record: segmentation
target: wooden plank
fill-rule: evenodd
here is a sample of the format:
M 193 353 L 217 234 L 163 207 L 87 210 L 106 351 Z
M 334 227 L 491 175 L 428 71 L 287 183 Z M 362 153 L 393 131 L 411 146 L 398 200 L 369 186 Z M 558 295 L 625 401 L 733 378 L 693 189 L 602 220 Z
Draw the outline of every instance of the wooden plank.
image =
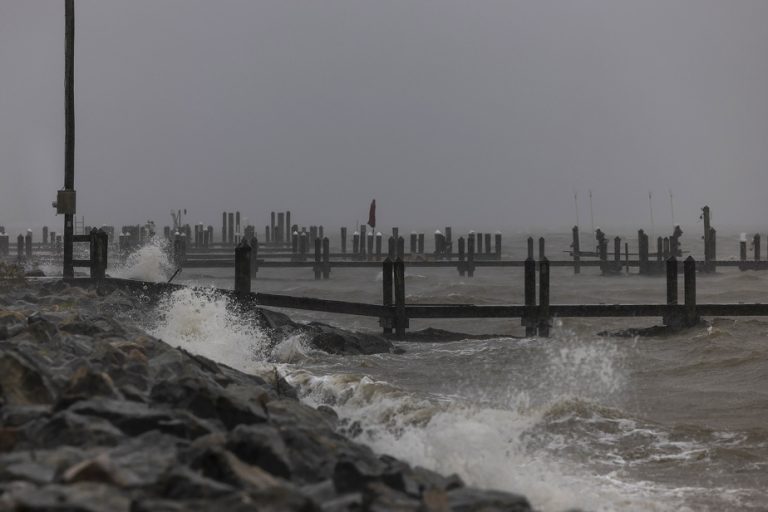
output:
M 296 297 L 273 294 L 257 293 L 253 294 L 253 303 L 263 306 L 318 311 L 334 313 L 376 317 L 386 317 L 390 318 L 394 317 L 394 312 L 393 308 L 373 304 L 359 303 L 302 297 Z

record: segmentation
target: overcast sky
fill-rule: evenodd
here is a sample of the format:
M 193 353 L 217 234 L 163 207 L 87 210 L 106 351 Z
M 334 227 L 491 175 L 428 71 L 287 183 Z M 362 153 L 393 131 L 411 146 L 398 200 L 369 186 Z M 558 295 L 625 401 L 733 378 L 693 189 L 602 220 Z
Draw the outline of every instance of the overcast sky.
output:
M 220 211 L 239 209 L 262 229 L 272 209 L 290 209 L 299 224 L 351 225 L 366 218 L 369 201 L 376 197 L 381 226 L 567 226 L 575 222 L 573 192 L 578 192 L 582 225 L 589 225 L 588 189 L 593 191 L 596 224 L 649 224 L 648 192 L 653 190 L 656 225 L 671 224 L 668 190 L 674 191 L 676 221 L 694 224 L 702 204 L 711 204 L 718 225 L 759 224 L 768 220 L 768 1 L 762 0 L 502 0 L 76 0 L 76 177 L 78 212 L 89 224 L 138 223 L 150 218 L 169 225 L 171 208 L 188 208 L 190 221 L 220 226 Z M 64 0 L 0 0 L 0 225 L 61 225 L 50 204 L 64 180 Z

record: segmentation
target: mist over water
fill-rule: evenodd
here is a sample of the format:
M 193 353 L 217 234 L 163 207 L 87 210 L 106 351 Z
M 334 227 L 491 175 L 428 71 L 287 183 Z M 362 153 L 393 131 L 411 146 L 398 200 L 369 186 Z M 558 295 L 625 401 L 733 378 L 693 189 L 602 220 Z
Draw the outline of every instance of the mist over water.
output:
M 298 337 L 270 347 L 265 335 L 227 307 L 226 299 L 184 289 L 168 297 L 148 325 L 152 333 L 168 342 L 247 371 L 274 366 L 295 386 L 306 403 L 331 406 L 340 414 L 342 431 L 374 449 L 444 473 L 456 473 L 472 485 L 523 493 L 542 511 L 561 511 L 574 506 L 598 511 L 763 510 L 768 502 L 768 394 L 763 387 L 768 374 L 768 322 L 758 319 L 718 319 L 671 336 L 631 339 L 596 335 L 599 331 L 656 324 L 657 319 L 566 319 L 556 322 L 551 339 L 501 337 L 479 341 L 398 344 L 406 353 L 341 357 L 309 350 Z M 459 277 L 455 270 L 413 269 L 406 285 L 408 302 L 521 303 L 522 275 L 514 269 L 479 269 L 473 279 Z M 380 301 L 380 272 L 370 269 L 338 269 L 329 281 L 315 281 L 305 269 L 262 269 L 252 284 L 254 290 L 370 302 Z M 663 302 L 664 279 L 635 276 L 600 277 L 596 269 L 586 269 L 577 277 L 569 269 L 553 269 L 552 300 L 560 303 L 595 302 Z M 762 273 L 724 269 L 715 276 L 699 276 L 699 301 L 761 301 L 768 281 Z M 411 330 L 432 325 L 464 332 L 521 334 L 518 321 L 470 320 L 412 321 Z M 323 321 L 351 329 L 377 330 L 375 320 L 286 310 L 291 317 L 307 321 Z M 231 270 L 191 269 L 182 273 L 181 283 L 231 288 Z M 517 258 L 524 246 L 517 238 L 506 241 L 504 253 Z M 552 252 L 569 239 L 564 234 L 550 237 Z

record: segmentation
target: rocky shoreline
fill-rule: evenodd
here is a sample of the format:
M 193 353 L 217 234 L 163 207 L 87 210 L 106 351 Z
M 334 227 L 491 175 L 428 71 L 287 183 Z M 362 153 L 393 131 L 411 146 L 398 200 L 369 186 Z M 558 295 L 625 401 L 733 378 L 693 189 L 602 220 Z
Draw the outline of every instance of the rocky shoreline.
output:
M 136 298 L 118 289 L 98 291 L 57 282 L 32 283 L 0 281 L 0 510 L 116 512 L 225 510 L 234 511 L 530 511 L 529 501 L 519 495 L 466 487 L 458 476 L 445 476 L 377 454 L 337 432 L 338 417 L 330 407 L 315 409 L 299 402 L 292 387 L 276 374 L 249 375 L 155 339 L 119 315 L 128 309 L 142 307 Z M 320 324 L 300 326 L 279 313 L 257 311 L 254 317 L 278 336 L 303 330 L 316 348 L 339 354 L 395 350 L 391 343 L 378 337 L 351 333 Z

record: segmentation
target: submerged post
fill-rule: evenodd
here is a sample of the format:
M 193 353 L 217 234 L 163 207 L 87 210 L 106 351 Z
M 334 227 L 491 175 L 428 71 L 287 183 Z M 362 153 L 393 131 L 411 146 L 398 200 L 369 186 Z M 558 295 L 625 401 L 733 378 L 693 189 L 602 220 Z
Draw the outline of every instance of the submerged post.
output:
M 463 236 L 458 239 L 458 272 L 461 277 L 465 276 L 466 271 L 465 264 L 465 240 Z
M 347 228 L 343 226 L 340 230 L 341 242 L 341 252 L 342 254 L 346 254 L 347 244 Z
M 467 276 L 471 278 L 474 276 L 474 272 L 475 264 L 474 266 L 475 244 L 475 238 L 471 233 L 467 240 L 467 257 L 466 268 Z
M 753 238 L 754 252 L 754 260 L 756 261 L 760 261 L 761 257 L 761 238 L 759 234 L 755 234 Z
M 571 248 L 572 246 L 573 264 L 574 274 L 579 274 L 581 266 L 580 263 L 580 250 L 579 229 L 577 225 L 572 228 L 572 241 Z
M 384 261 L 382 267 L 382 305 L 387 306 L 393 306 L 393 261 L 388 256 Z M 381 326 L 384 334 L 392 334 L 392 318 L 388 317 L 384 317 L 379 320 Z M 394 238 L 390 237 L 389 240 L 394 242 Z
M 320 280 L 322 272 L 321 255 L 322 248 L 320 238 L 315 238 L 314 243 L 314 265 L 313 267 L 315 280 Z
M 327 280 L 330 276 L 331 269 L 330 258 L 330 242 L 327 237 L 323 237 L 322 242 L 322 249 L 323 253 L 322 255 L 323 259 L 322 272 L 323 279 Z
M 525 259 L 524 268 L 524 302 L 526 309 L 522 322 L 525 327 L 526 336 L 531 337 L 536 335 L 537 327 L 536 289 L 536 263 L 532 257 Z M 529 238 L 529 245 L 532 250 L 532 238 Z
M 696 263 L 691 255 L 684 261 L 684 292 L 685 318 L 686 326 L 694 326 L 699 320 L 696 305 Z
M 243 239 L 235 248 L 235 292 L 239 294 L 248 294 L 251 290 L 251 247 L 247 240 Z
M 502 233 L 500 232 L 496 232 L 495 235 L 495 241 L 494 239 L 495 247 L 495 259 L 497 260 L 501 260 L 502 250 Z
M 395 322 L 395 328 L 396 336 L 401 339 L 405 336 L 405 331 L 408 326 L 408 321 L 405 308 L 405 268 L 403 260 L 399 258 L 394 263 L 394 278 Z
M 676 257 L 672 256 L 666 260 L 666 304 L 669 306 L 677 306 L 678 302 L 678 263 Z M 663 325 L 670 326 L 676 327 L 680 325 L 681 320 L 675 308 L 668 308 L 663 318 Z
M 549 312 L 550 296 L 550 267 L 549 260 L 543 256 L 539 263 L 539 300 L 538 323 L 538 335 L 544 337 L 548 337 L 550 332 L 551 320 Z

